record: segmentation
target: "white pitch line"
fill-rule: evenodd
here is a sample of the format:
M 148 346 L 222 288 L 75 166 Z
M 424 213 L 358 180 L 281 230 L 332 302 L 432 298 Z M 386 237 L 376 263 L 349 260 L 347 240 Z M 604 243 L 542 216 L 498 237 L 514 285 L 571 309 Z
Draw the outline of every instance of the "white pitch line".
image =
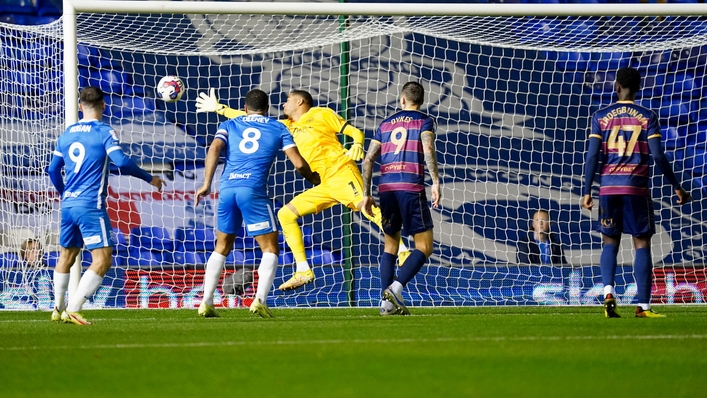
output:
M 707 334 L 687 334 L 685 335 L 619 335 L 597 336 L 551 336 L 483 337 L 441 338 L 373 339 L 362 339 L 344 340 L 340 339 L 330 340 L 292 340 L 252 341 L 199 342 L 187 343 L 132 344 L 111 344 L 66 346 L 26 346 L 0 347 L 0 351 L 30 351 L 53 350 L 73 350 L 80 349 L 84 350 L 101 349 L 133 349 L 156 348 L 189 348 L 212 347 L 243 346 L 253 346 L 308 345 L 317 344 L 321 345 L 356 344 L 441 343 L 474 342 L 505 342 L 528 341 L 557 341 L 596 340 L 670 340 L 707 339 Z

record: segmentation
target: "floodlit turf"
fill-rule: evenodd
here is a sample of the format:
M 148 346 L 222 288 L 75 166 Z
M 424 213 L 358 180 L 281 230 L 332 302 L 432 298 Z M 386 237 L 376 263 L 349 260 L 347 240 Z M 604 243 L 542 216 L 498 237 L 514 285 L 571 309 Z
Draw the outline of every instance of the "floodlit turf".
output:
M 244 310 L 220 310 L 222 318 L 200 319 L 195 310 L 124 310 L 84 311 L 85 316 L 96 324 L 84 327 L 50 323 L 48 312 L 0 312 L 0 397 L 32 396 L 43 397 L 82 396 L 119 397 L 367 397 L 694 397 L 707 395 L 707 306 L 660 306 L 655 309 L 669 317 L 662 319 L 633 319 L 633 307 L 620 307 L 621 319 L 605 319 L 601 308 L 412 308 L 413 316 L 379 318 L 376 309 L 273 309 L 274 319 L 260 319 Z

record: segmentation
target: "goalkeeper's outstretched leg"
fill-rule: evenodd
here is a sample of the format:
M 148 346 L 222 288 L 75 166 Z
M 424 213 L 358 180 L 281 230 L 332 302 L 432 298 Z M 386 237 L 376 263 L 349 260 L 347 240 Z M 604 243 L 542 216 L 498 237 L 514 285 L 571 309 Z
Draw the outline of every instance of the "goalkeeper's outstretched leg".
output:
M 296 270 L 293 276 L 278 287 L 278 289 L 283 291 L 292 290 L 299 288 L 314 281 L 315 276 L 308 262 L 304 245 L 304 241 L 301 229 L 298 223 L 298 219 L 304 216 L 318 212 L 335 204 L 337 202 L 317 201 L 324 204 L 318 206 L 304 200 L 304 199 L 316 195 L 309 193 L 319 191 L 319 189 L 313 189 L 297 196 L 289 203 L 278 211 L 278 219 L 286 241 L 292 252 L 295 259 Z M 376 224 L 382 231 L 382 222 L 380 210 L 376 206 L 370 215 L 365 212 L 361 212 L 364 216 Z M 400 238 L 398 253 L 398 264 L 402 265 L 410 253 Z M 363 201 L 362 200 L 354 210 L 361 211 Z

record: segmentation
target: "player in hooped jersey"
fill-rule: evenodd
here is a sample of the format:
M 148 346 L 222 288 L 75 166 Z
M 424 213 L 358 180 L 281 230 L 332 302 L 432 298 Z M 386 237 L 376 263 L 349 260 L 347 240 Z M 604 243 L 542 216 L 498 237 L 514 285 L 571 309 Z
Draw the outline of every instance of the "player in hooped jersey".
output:
M 438 208 L 441 196 L 436 153 L 434 143 L 436 125 L 433 118 L 419 110 L 424 100 L 424 88 L 417 82 L 408 82 L 403 87 L 400 97 L 402 110 L 382 121 L 375 134 L 363 163 L 364 199 L 364 211 L 370 213 L 375 205 L 371 190 L 373 165 L 377 157 L 381 155 L 380 176 L 378 187 L 382 225 L 385 236 L 385 244 L 379 268 L 382 288 L 381 315 L 409 315 L 402 296 L 402 291 L 406 284 L 413 279 L 433 252 L 432 218 L 425 190 L 425 164 L 432 179 L 432 206 Z M 408 235 L 413 235 L 415 247 L 398 274 L 398 279 L 394 280 L 396 255 L 402 227 Z
M 265 302 L 275 277 L 279 254 L 278 229 L 272 204 L 268 196 L 267 183 L 271 167 L 278 152 L 282 149 L 300 174 L 315 186 L 320 183 L 319 175 L 311 170 L 309 165 L 300 154 L 287 128 L 275 119 L 265 116 L 269 106 L 268 96 L 265 92 L 255 89 L 248 92 L 245 99 L 245 110 L 244 114 L 221 124 L 207 154 L 204 185 L 196 191 L 196 203 L 211 192 L 211 184 L 221 151 L 226 148 L 226 163 L 220 180 L 218 215 L 218 234 L 215 250 L 208 259 L 205 277 L 203 299 L 197 314 L 206 317 L 217 317 L 213 302 L 213 297 L 227 257 L 233 247 L 237 234 L 244 222 L 248 236 L 254 236 L 263 254 L 258 270 L 259 280 L 255 298 L 249 310 L 265 318 L 273 317 Z
M 79 108 L 83 113 L 83 119 L 67 128 L 59 138 L 48 171 L 50 179 L 62 198 L 61 211 L 60 256 L 54 272 L 55 307 L 50 319 L 80 325 L 92 324 L 81 315 L 80 310 L 86 299 L 90 298 L 100 286 L 103 278 L 111 266 L 112 247 L 114 243 L 111 224 L 106 209 L 106 200 L 110 159 L 118 166 L 122 172 L 140 178 L 161 191 L 165 183 L 161 178 L 151 175 L 139 167 L 123 153 L 114 129 L 100 121 L 105 105 L 103 92 L 98 87 L 88 87 L 81 90 Z M 75 295 L 71 296 L 68 305 L 65 304 L 65 294 L 68 287 L 70 269 L 84 244 L 92 254 L 92 264 L 81 278 Z M 60 171 L 65 169 L 65 180 Z
M 582 207 L 591 211 L 593 204 L 591 189 L 597 169 L 601 176 L 598 231 L 603 235 L 603 248 L 600 262 L 602 281 L 604 285 L 604 301 L 605 317 L 618 318 L 614 287 L 618 250 L 622 233 L 632 234 L 635 251 L 634 272 L 637 287 L 638 306 L 635 313 L 636 317 L 654 318 L 663 316 L 652 311 L 650 305 L 652 277 L 651 238 L 655 231 L 654 211 L 649 189 L 650 167 L 651 156 L 673 187 L 678 198 L 677 204 L 688 203 L 692 198 L 680 185 L 662 148 L 660 126 L 656 113 L 635 103 L 635 97 L 640 89 L 641 77 L 636 69 L 627 67 L 618 70 L 615 85 L 619 100 L 614 104 L 599 110 L 592 116 L 591 128 L 585 162 L 585 183 L 583 187 Z

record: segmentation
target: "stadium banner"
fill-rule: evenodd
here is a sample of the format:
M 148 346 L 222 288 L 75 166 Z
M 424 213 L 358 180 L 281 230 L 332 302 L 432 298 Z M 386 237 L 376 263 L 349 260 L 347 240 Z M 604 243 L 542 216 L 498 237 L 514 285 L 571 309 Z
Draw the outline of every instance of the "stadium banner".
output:
M 603 296 L 598 267 L 536 267 L 524 266 L 459 268 L 431 266 L 410 283 L 404 294 L 406 301 L 415 306 L 500 305 L 600 305 Z M 117 267 L 110 270 L 94 297 L 84 305 L 84 309 L 117 308 L 196 308 L 202 299 L 204 270 L 160 270 L 128 269 Z M 0 309 L 27 310 L 50 310 L 53 304 L 52 271 L 45 269 L 34 271 L 5 269 L 0 288 Z M 326 265 L 314 268 L 317 279 L 327 283 L 310 285 L 295 293 L 274 291 L 268 299 L 268 305 L 276 307 L 318 306 L 323 307 L 348 306 L 348 299 L 344 289 L 343 267 L 334 265 Z M 672 304 L 705 303 L 707 292 L 707 270 L 690 267 L 656 268 L 654 272 L 653 303 Z M 356 302 L 359 307 L 379 306 L 380 283 L 377 267 L 361 267 L 356 270 Z M 248 307 L 257 288 L 257 278 L 245 288 L 242 296 L 224 295 L 221 288 L 223 280 L 234 271 L 225 271 L 215 295 L 215 306 L 225 308 L 241 308 Z M 621 305 L 636 304 L 636 288 L 631 266 L 619 266 L 617 272 L 617 296 Z M 275 284 L 289 276 L 288 267 L 279 267 Z M 447 284 L 437 283 L 444 279 Z

